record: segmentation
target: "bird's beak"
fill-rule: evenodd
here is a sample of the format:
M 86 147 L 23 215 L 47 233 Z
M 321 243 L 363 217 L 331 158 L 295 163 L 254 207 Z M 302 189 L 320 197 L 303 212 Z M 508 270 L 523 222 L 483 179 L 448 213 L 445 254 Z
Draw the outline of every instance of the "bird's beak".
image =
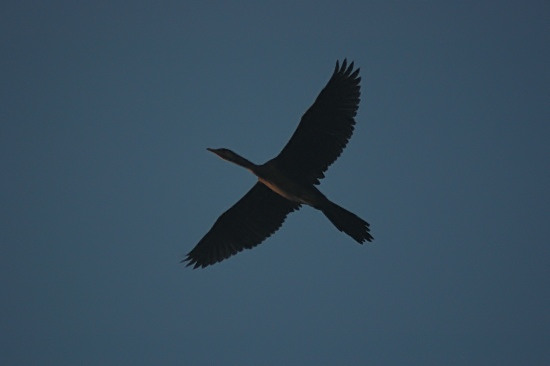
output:
M 207 150 L 221 157 L 219 154 L 219 149 L 211 148 L 207 148 Z

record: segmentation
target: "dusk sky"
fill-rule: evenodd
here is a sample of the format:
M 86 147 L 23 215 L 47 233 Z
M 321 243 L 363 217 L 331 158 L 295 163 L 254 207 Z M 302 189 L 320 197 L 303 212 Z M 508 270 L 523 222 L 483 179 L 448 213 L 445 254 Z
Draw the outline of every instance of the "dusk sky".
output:
M 0 7 L 1 95 L 0 122 L 0 262 L 0 365 L 550 365 L 550 27 L 549 1 L 482 1 L 222 2 L 135 2 L 4 1 Z M 361 99 L 355 132 L 341 157 L 330 167 L 319 187 L 325 195 L 369 222 L 375 241 L 361 245 L 339 231 L 319 212 L 307 206 L 289 215 L 283 227 L 259 246 L 205 269 L 193 270 L 180 262 L 220 216 L 257 181 L 250 173 L 211 154 L 206 148 L 228 147 L 258 164 L 277 155 L 333 72 L 336 61 L 346 58 L 361 68 Z

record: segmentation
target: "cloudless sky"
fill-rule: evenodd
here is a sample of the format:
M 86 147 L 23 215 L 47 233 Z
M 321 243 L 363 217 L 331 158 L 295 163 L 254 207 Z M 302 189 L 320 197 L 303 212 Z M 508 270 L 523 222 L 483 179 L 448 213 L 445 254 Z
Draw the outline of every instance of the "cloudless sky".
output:
M 0 364 L 10 365 L 550 365 L 550 204 L 549 3 L 545 1 L 487 1 L 225 2 L 3 1 L 0 7 L 1 72 L 0 93 L 0 282 Z M 361 68 L 362 94 L 355 133 L 340 159 L 330 169 L 319 187 L 330 198 L 370 222 L 375 242 L 361 246 L 335 229 L 321 213 L 307 207 L 289 216 L 283 228 L 261 245 L 204 270 L 191 270 L 179 262 L 210 228 L 219 215 L 239 199 L 255 182 L 253 175 L 208 153 L 205 147 L 228 147 L 259 164 L 278 154 L 333 71 L 336 60 L 346 57 Z

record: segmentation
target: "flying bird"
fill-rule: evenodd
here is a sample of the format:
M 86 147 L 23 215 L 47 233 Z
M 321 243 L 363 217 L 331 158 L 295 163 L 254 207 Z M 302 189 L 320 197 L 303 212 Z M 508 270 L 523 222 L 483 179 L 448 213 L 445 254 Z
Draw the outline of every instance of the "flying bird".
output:
M 359 68 L 354 70 L 354 62 L 348 65 L 345 58 L 341 65 L 337 62 L 332 76 L 313 104 L 302 117 L 297 129 L 278 156 L 258 166 L 227 148 L 207 149 L 221 158 L 245 168 L 257 176 L 258 182 L 234 205 L 221 215 L 207 233 L 182 261 L 195 268 L 208 266 L 224 260 L 246 248 L 250 249 L 258 245 L 280 228 L 288 214 L 299 209 L 304 204 L 320 210 L 338 230 L 342 231 L 361 244 L 365 241 L 372 241 L 368 223 L 353 213 L 337 205 L 320 192 L 316 186 L 324 176 L 324 172 L 340 155 L 347 144 L 354 130 L 355 118 L 360 100 L 360 85 Z

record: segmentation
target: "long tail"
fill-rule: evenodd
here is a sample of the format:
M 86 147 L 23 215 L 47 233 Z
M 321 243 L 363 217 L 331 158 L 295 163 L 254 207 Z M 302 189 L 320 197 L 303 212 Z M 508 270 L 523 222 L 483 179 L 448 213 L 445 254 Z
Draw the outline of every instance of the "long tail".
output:
M 334 225 L 337 229 L 344 232 L 358 242 L 362 244 L 365 240 L 370 242 L 374 239 L 369 232 L 369 224 L 358 216 L 332 202 L 328 201 L 327 204 L 320 208 L 325 215 Z

